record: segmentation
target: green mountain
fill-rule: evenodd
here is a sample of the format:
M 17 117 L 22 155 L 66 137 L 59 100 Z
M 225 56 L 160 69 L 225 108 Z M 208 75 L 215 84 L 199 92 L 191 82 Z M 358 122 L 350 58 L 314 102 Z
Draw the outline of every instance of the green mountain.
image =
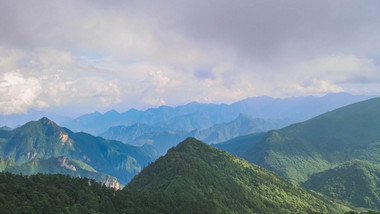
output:
M 41 159 L 57 158 L 63 156 L 72 161 L 80 161 L 90 166 L 98 172 L 110 175 L 117 178 L 121 184 L 125 184 L 146 165 L 156 158 L 146 152 L 152 149 L 130 146 L 117 141 L 106 140 L 100 137 L 96 137 L 85 133 L 75 133 L 65 128 L 61 128 L 52 121 L 46 118 L 37 121 L 33 121 L 11 131 L 0 131 L 0 156 L 4 157 L 8 157 L 20 165 L 28 162 L 36 158 Z
M 1 170 L 15 174 L 31 175 L 39 173 L 50 174 L 62 174 L 69 175 L 73 177 L 84 177 L 93 179 L 104 184 L 108 187 L 112 187 L 116 189 L 121 188 L 116 178 L 102 173 L 99 173 L 94 169 L 90 166 L 80 161 L 76 160 L 71 161 L 65 157 L 59 157 L 57 158 L 50 158 L 46 160 L 42 159 L 36 158 L 28 162 L 19 165 L 15 163 L 9 164 Z M 9 161 L 12 162 L 11 158 L 5 159 L 0 156 L 0 163 Z
M 366 160 L 372 163 L 380 164 L 380 98 L 375 98 L 369 100 L 353 104 L 321 115 L 304 122 L 292 125 L 282 129 L 268 132 L 259 142 L 253 137 L 250 146 L 246 148 L 248 150 L 241 157 L 247 160 L 277 173 L 281 176 L 295 182 L 302 182 L 307 180 L 312 174 L 326 170 L 345 162 L 355 159 Z
M 136 195 L 135 199 L 141 202 L 150 201 L 145 204 L 145 209 L 162 213 L 343 213 L 348 208 L 327 199 L 318 194 L 310 192 L 291 183 L 271 172 L 197 140 L 192 137 L 187 139 L 168 151 L 166 155 L 160 158 L 143 169 L 122 191 L 126 195 Z
M 318 173 L 312 175 L 303 185 L 308 188 L 322 193 L 328 196 L 347 202 L 356 207 L 370 208 L 380 210 L 380 166 L 371 163 L 367 161 L 355 160 L 346 162 L 334 168 Z

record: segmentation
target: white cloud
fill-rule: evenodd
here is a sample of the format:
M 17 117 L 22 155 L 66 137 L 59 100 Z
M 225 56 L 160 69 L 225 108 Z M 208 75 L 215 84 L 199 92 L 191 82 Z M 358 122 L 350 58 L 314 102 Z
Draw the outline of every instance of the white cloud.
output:
M 154 98 L 144 97 L 142 100 L 143 102 L 149 106 L 155 107 L 163 105 L 166 105 L 166 103 L 164 99 L 162 98 Z
M 0 92 L 1 96 L 0 101 L 0 111 L 5 114 L 20 113 L 24 113 L 28 108 L 33 107 L 46 107 L 46 103 L 42 101 L 38 100 L 38 96 L 41 94 L 42 88 L 38 79 L 32 77 L 28 78 L 19 73 L 15 71 L 5 73 L 0 76 Z
M 301 84 L 292 84 L 288 86 L 289 87 L 283 89 L 284 92 L 295 95 L 311 95 L 309 94 L 318 95 L 324 95 L 328 93 L 335 93 L 344 91 L 344 89 L 339 86 L 332 83 L 332 81 L 327 80 L 323 80 L 311 79 L 313 80 L 308 80 L 304 82 Z

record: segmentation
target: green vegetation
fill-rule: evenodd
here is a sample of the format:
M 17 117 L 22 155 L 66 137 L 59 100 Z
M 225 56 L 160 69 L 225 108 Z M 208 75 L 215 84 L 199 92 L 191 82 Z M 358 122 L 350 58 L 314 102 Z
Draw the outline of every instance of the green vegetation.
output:
M 313 174 L 310 179 L 303 184 L 306 187 L 322 193 L 328 196 L 347 202 L 356 207 L 372 208 L 375 209 L 380 210 L 380 166 L 372 164 L 366 161 L 354 160 L 352 161 L 346 162 L 339 166 L 319 173 Z
M 269 171 L 208 145 L 193 138 L 189 138 L 175 147 L 169 150 L 167 154 L 145 168 L 121 191 L 127 193 L 136 192 L 148 196 L 147 201 L 155 201 L 146 205 L 148 209 L 174 213 L 341 213 L 348 209 L 317 194 L 309 192 L 289 182 Z

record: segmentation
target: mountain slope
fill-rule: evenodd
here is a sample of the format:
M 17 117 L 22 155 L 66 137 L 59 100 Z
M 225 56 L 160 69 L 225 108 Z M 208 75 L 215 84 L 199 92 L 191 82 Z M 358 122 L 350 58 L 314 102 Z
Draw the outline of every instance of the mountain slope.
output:
M 322 193 L 329 196 L 349 203 L 354 206 L 359 207 L 370 208 L 380 210 L 380 166 L 372 164 L 366 161 L 354 160 L 342 164 L 337 167 L 318 173 L 312 175 L 310 179 L 303 184 L 306 187 Z
M 357 159 L 365 160 L 380 165 L 380 98 L 375 98 L 369 100 L 353 104 L 324 114 L 304 122 L 292 125 L 282 129 L 268 132 L 261 141 L 257 143 L 246 152 L 242 157 L 254 163 L 276 172 L 280 175 L 293 181 L 298 182 L 307 180 L 310 175 L 314 173 L 323 171 L 346 161 Z
M 85 133 L 74 133 L 67 129 L 60 127 L 53 122 L 46 118 L 40 119 L 42 120 L 29 122 L 23 126 L 8 132 L 4 131 L 0 132 L 0 156 L 5 157 L 9 157 L 19 164 L 25 163 L 36 158 L 43 159 L 55 158 L 63 156 L 73 161 L 77 160 L 81 161 L 94 168 L 96 171 L 116 177 L 122 184 L 125 184 L 146 165 L 155 159 L 151 155 L 146 153 L 147 149 L 126 145 L 117 141 L 110 141 L 99 137 L 95 137 Z
M 271 172 L 208 145 L 193 138 L 189 138 L 169 150 L 167 154 L 145 168 L 124 188 L 125 194 L 139 192 L 147 196 L 146 201 L 155 201 L 146 205 L 153 210 L 159 209 L 163 212 L 178 213 L 311 213 L 315 212 L 332 213 L 342 213 L 346 208 L 328 200 L 319 195 L 311 193 L 288 182 Z M 151 200 L 156 193 L 164 197 L 157 197 Z

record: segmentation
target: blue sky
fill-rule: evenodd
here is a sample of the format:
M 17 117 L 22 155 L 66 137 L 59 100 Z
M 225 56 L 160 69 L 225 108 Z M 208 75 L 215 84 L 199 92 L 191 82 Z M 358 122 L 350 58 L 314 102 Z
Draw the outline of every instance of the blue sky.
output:
M 327 0 L 317 1 L 291 0 L 277 1 L 271 0 L 229 1 L 225 0 L 133 1 L 70 0 L 66 1 L 51 0 L 13 1 L 0 0 L 0 113 L 7 114 L 22 113 L 34 108 L 61 113 L 75 112 L 80 113 L 113 109 L 125 111 L 132 107 L 140 109 L 162 105 L 179 105 L 194 101 L 203 102 L 228 103 L 248 97 L 265 95 L 276 97 L 311 95 L 323 95 L 327 93 L 344 91 L 355 94 L 380 94 L 379 64 L 380 60 L 380 1 Z

